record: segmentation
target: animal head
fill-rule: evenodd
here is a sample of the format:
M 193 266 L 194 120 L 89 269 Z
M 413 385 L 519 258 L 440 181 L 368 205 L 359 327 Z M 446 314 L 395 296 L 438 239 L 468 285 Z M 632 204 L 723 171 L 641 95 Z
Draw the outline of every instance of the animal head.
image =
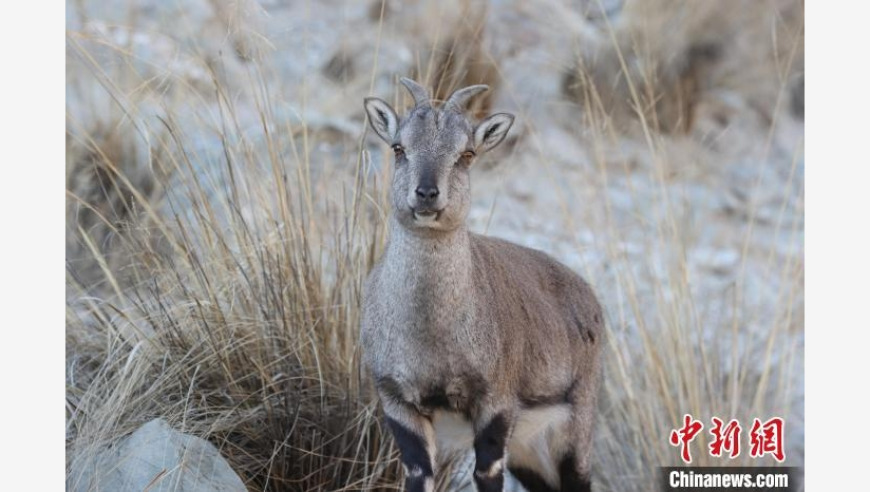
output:
M 401 120 L 390 105 L 381 99 L 370 97 L 365 99 L 365 106 L 371 126 L 377 135 L 391 146 L 395 154 L 395 163 L 391 189 L 394 213 L 400 224 L 406 228 L 416 232 L 452 231 L 464 223 L 470 207 L 470 167 L 477 156 L 494 148 L 503 141 L 515 118 L 507 113 L 493 114 L 475 125 L 464 115 L 464 108 L 471 97 L 488 89 L 487 85 L 476 85 L 457 90 L 440 107 L 434 108 L 426 89 L 410 79 L 402 78 L 401 83 L 409 90 L 415 101 L 415 107 Z

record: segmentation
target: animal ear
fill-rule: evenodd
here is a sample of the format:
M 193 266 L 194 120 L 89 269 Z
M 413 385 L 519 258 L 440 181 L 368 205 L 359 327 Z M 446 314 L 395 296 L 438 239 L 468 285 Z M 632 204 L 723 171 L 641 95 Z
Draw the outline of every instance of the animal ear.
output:
M 474 143 L 475 149 L 481 152 L 489 151 L 499 145 L 503 140 L 507 134 L 514 120 L 514 115 L 507 113 L 497 113 L 488 117 L 479 123 L 474 131 Z
M 388 103 L 378 98 L 373 97 L 369 97 L 364 99 L 364 105 L 372 128 L 379 137 L 389 144 L 395 143 L 398 131 L 399 121 L 395 112 Z

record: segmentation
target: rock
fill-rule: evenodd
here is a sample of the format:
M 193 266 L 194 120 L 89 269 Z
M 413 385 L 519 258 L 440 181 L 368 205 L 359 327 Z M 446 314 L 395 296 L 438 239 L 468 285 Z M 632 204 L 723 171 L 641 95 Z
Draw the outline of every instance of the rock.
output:
M 78 472 L 71 473 L 69 489 L 77 492 L 92 491 L 205 492 L 210 491 L 228 492 L 232 491 L 245 492 L 246 488 L 241 480 L 229 466 L 211 442 L 175 431 L 163 419 L 154 419 L 146 424 L 111 448 L 101 452 Z

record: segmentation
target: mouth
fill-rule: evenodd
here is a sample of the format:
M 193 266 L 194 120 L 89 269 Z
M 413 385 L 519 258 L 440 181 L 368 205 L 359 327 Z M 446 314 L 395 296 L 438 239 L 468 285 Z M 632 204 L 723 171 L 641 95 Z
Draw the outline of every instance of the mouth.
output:
M 412 209 L 413 214 L 416 222 L 420 223 L 422 225 L 433 224 L 431 223 L 437 222 L 441 212 L 432 210 L 416 210 Z

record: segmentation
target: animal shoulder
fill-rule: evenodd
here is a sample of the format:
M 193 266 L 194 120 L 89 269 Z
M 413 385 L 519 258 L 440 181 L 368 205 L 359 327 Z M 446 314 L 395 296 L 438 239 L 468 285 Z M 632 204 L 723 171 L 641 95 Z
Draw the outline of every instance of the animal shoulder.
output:
M 523 246 L 503 239 L 475 234 L 471 234 L 471 243 L 476 269 L 494 271 L 503 273 L 505 277 L 524 282 L 532 282 L 537 285 L 542 283 L 554 289 L 576 287 L 581 288 L 587 284 L 578 274 L 543 251 Z

